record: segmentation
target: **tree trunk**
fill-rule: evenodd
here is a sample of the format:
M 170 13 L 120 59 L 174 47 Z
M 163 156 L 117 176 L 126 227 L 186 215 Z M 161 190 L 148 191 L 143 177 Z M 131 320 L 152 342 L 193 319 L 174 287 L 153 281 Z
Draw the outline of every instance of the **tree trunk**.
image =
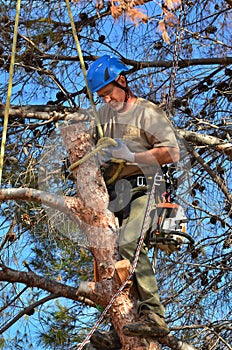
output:
M 82 202 L 81 209 L 74 197 L 72 202 L 67 204 L 72 212 L 77 215 L 80 221 L 80 230 L 85 233 L 88 240 L 90 250 L 94 256 L 99 278 L 99 282 L 82 282 L 78 290 L 78 294 L 85 296 L 105 308 L 118 290 L 122 282 L 128 275 L 128 264 L 125 264 L 125 268 L 122 268 L 121 263 L 117 263 L 117 270 L 116 263 L 120 259 L 115 246 L 118 225 L 114 216 L 108 209 L 108 193 L 100 171 L 97 165 L 96 157 L 92 157 L 72 171 L 76 182 L 78 203 Z M 144 343 L 144 339 L 128 337 L 122 334 L 122 328 L 125 323 L 129 323 L 135 321 L 136 313 L 136 298 L 130 283 L 128 283 L 121 293 L 116 297 L 109 310 L 109 315 L 121 342 L 123 350 L 159 350 L 161 346 L 156 342 L 152 341 Z M 93 148 L 87 128 L 86 124 L 82 123 L 77 123 L 62 128 L 61 132 L 68 155 L 72 164 L 80 159 Z

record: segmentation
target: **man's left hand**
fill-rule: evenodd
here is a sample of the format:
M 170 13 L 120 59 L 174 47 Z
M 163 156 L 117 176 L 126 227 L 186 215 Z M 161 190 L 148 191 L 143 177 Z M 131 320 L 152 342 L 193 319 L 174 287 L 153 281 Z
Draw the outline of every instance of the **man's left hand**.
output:
M 112 146 L 110 147 L 112 156 L 112 158 L 115 158 L 125 160 L 132 163 L 135 162 L 135 153 L 131 152 L 128 147 L 126 143 L 123 141 L 119 139 L 114 139 L 117 141 L 118 145 L 119 146 Z

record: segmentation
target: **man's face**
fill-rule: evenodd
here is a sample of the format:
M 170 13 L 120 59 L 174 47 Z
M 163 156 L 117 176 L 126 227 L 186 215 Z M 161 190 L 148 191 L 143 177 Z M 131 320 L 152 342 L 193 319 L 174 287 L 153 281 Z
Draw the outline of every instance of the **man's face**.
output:
M 125 94 L 126 94 L 124 90 L 117 86 L 113 83 L 111 83 L 105 86 L 97 92 L 99 97 L 106 103 L 108 103 L 115 111 L 119 112 L 123 110 L 125 106 L 124 104 L 125 98 Z M 123 76 L 119 76 L 118 81 L 123 87 L 125 83 L 125 80 Z

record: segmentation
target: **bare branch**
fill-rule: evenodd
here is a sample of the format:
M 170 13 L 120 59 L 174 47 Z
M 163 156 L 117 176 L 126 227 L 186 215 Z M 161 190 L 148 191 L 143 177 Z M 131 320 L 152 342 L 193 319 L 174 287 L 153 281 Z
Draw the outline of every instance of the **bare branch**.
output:
M 229 160 L 232 160 L 232 144 L 230 143 L 213 136 L 204 134 L 200 134 L 196 132 L 185 130 L 178 130 L 178 133 L 188 141 L 192 142 L 196 145 L 205 145 L 212 146 L 219 152 L 225 154 L 229 157 Z
M 2 265 L 2 270 L 0 270 L 0 280 L 15 283 L 22 283 L 30 287 L 36 287 L 53 294 L 57 297 L 64 297 L 73 300 L 77 301 L 84 302 L 89 305 L 94 306 L 94 304 L 89 300 L 79 296 L 77 293 L 77 288 L 72 287 L 61 283 L 56 281 L 51 280 L 38 275 L 32 271 L 25 272 L 23 271 L 18 271 Z
M 51 122 L 55 122 L 58 120 L 63 120 L 67 117 L 71 118 L 75 118 L 75 121 L 85 122 L 90 120 L 90 115 L 87 110 L 69 108 L 61 106 L 55 106 L 47 105 L 49 106 L 39 105 L 31 105 L 27 106 L 11 106 L 9 113 L 10 117 L 16 117 L 22 119 L 35 119 L 47 121 Z M 0 104 L 0 118 L 3 118 L 5 113 L 5 105 Z
M 232 196 L 227 187 L 225 184 L 224 180 L 214 172 L 201 156 L 194 150 L 191 152 L 199 164 L 203 165 L 202 166 L 208 173 L 211 177 L 213 181 L 217 184 L 224 194 L 228 200 L 229 203 L 232 203 Z
M 179 60 L 177 65 L 179 68 L 183 68 L 191 66 L 204 65 L 225 65 L 232 64 L 232 57 L 224 57 L 220 58 L 203 58 L 184 60 Z M 144 68 L 153 68 L 157 67 L 164 68 L 168 68 L 172 67 L 173 63 L 173 61 L 161 61 L 163 60 L 156 61 L 152 61 L 140 62 L 128 59 L 122 59 L 126 64 L 131 65 L 134 67 L 133 71 L 140 70 Z
M 10 189 L 1 189 L 0 192 L 0 199 L 1 201 L 5 201 L 10 199 L 14 200 L 33 201 L 38 203 L 42 203 L 45 205 L 49 206 L 49 207 L 57 209 L 64 213 L 69 214 L 69 210 L 67 206 L 68 197 L 56 195 L 46 192 L 30 188 L 12 188 Z
M 23 316 L 25 315 L 29 315 L 29 314 L 34 311 L 32 310 L 36 307 L 43 304 L 52 299 L 57 298 L 57 295 L 55 294 L 50 294 L 50 295 L 41 299 L 27 307 L 17 314 L 11 321 L 4 325 L 5 326 L 0 329 L 0 334 L 4 333 L 7 329 L 8 329 Z

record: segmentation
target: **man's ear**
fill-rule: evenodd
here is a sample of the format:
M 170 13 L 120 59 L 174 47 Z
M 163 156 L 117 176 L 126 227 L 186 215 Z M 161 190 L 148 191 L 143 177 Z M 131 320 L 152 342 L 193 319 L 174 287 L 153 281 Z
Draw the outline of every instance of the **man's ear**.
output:
M 123 75 L 119 75 L 117 82 L 124 87 L 128 86 L 127 85 L 126 77 Z

